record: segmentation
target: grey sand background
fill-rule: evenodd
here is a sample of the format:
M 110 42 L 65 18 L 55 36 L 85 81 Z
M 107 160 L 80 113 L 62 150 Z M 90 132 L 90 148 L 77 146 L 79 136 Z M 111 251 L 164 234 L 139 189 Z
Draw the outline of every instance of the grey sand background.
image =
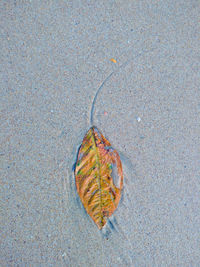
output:
M 1 29 L 1 182 L 1 243 L 0 256 L 1 266 L 141 266 L 200 266 L 200 195 L 199 126 L 200 104 L 199 81 L 199 27 L 198 20 L 200 9 L 199 1 L 138 1 L 38 1 L 0 1 Z M 113 70 L 115 74 L 107 81 L 99 94 L 94 111 L 94 122 L 117 150 L 121 152 L 125 176 L 123 198 L 114 216 L 113 222 L 115 229 L 107 228 L 108 236 L 103 236 L 85 212 L 77 198 L 72 170 L 78 146 L 89 127 L 89 114 L 93 98 L 100 85 Z M 115 58 L 117 63 L 110 62 L 110 58 Z

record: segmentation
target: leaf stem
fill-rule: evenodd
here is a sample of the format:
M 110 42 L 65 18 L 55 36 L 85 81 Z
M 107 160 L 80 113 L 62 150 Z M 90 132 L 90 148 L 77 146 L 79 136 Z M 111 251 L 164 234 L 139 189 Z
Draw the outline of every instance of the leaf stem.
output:
M 93 100 L 92 103 L 90 115 L 90 123 L 92 127 L 94 124 L 94 118 L 93 120 L 94 114 L 94 109 L 97 98 L 101 90 L 105 84 L 111 77 L 114 73 L 116 73 L 122 68 L 127 65 L 131 60 L 132 62 L 134 58 L 135 59 L 148 52 L 150 52 L 156 49 L 156 47 L 151 48 L 153 49 L 145 50 L 140 52 L 130 59 L 130 58 L 124 63 L 123 63 L 119 66 L 118 67 L 115 71 L 111 72 L 105 79 L 97 90 Z
M 96 101 L 98 95 L 105 83 L 109 80 L 112 75 L 113 75 L 114 71 L 110 73 L 102 83 L 98 89 L 97 90 L 93 100 L 90 114 L 90 122 L 91 126 L 93 126 L 93 122 L 94 108 Z

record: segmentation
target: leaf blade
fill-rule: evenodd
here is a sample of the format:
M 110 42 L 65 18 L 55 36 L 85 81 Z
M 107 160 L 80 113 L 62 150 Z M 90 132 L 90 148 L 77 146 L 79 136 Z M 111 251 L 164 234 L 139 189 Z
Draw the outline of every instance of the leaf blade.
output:
M 91 217 L 100 230 L 106 224 L 108 217 L 110 217 L 118 206 L 123 186 L 123 174 L 121 161 L 119 156 L 116 150 L 112 149 L 110 142 L 103 136 L 97 128 L 93 126 L 89 129 L 84 138 L 78 153 L 77 162 L 76 161 L 75 172 L 76 188 L 82 203 L 87 212 Z M 119 188 L 114 184 L 112 176 L 112 165 L 116 165 L 119 181 Z

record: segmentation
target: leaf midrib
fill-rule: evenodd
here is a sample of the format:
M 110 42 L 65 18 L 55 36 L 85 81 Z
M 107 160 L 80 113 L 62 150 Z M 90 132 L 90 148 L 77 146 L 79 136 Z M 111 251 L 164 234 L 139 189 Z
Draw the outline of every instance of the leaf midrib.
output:
M 101 185 L 100 170 L 100 159 L 97 146 L 94 132 L 94 128 L 92 128 L 92 137 L 94 144 L 95 148 L 95 152 L 97 164 L 98 176 L 97 178 L 99 183 L 99 191 L 100 195 L 99 193 L 100 199 L 100 207 L 101 223 L 103 218 L 102 213 L 102 189 Z

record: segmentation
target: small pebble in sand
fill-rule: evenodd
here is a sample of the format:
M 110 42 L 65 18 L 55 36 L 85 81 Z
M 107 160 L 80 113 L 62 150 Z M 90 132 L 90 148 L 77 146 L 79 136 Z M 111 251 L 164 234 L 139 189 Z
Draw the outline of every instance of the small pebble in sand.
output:
M 114 63 L 118 62 L 113 58 L 111 58 L 110 61 L 112 61 Z

